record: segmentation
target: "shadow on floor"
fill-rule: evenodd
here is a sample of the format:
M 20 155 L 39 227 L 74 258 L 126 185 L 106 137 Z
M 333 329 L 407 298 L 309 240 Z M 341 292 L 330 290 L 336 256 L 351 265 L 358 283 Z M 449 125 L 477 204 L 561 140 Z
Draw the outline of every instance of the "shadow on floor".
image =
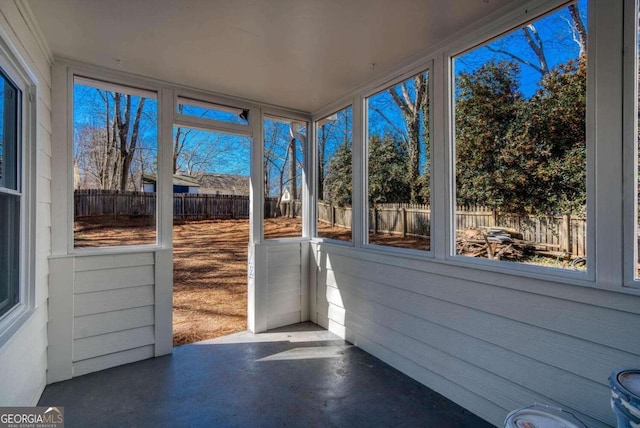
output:
M 185 427 L 189 426 L 232 427 L 492 427 L 488 423 L 372 356 L 311 323 L 304 323 L 260 334 L 242 333 L 174 348 L 173 355 L 151 359 L 90 374 L 47 386 L 39 402 L 39 406 L 64 406 L 66 427 L 136 426 L 141 427 Z

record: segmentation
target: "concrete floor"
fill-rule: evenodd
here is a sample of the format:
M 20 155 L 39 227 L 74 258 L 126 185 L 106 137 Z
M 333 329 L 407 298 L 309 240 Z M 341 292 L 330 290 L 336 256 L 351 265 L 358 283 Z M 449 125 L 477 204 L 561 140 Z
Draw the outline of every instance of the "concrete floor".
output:
M 255 335 L 247 332 L 175 348 L 173 355 L 148 360 L 95 373 L 47 386 L 39 402 L 39 406 L 64 406 L 66 427 L 314 427 L 492 427 L 488 423 L 366 353 L 311 323 L 305 323 Z

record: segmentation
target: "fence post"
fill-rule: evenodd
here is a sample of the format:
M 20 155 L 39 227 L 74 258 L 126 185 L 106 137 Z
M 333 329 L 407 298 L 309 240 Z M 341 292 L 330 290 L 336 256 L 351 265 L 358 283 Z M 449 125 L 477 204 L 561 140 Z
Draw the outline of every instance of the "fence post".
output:
M 118 192 L 116 191 L 113 195 L 113 200 L 112 198 L 113 204 L 112 202 L 113 217 L 116 218 L 117 218 L 117 202 Z
M 562 249 L 568 253 L 572 253 L 571 242 L 571 216 L 572 215 L 568 214 L 563 216 L 563 225 L 562 223 L 563 231 L 563 235 Z
M 378 228 L 378 222 L 377 209 L 375 205 L 373 208 L 373 218 L 374 222 L 373 233 L 376 234 L 377 234 Z
M 184 221 L 185 217 L 185 199 L 184 194 L 180 194 L 181 202 L 181 217 Z
M 405 207 L 401 208 L 401 212 L 402 216 L 401 215 L 402 221 L 402 231 L 403 237 L 406 237 L 407 235 L 407 211 Z
M 332 201 L 330 204 L 330 217 L 331 227 L 334 227 L 335 225 L 335 207 Z

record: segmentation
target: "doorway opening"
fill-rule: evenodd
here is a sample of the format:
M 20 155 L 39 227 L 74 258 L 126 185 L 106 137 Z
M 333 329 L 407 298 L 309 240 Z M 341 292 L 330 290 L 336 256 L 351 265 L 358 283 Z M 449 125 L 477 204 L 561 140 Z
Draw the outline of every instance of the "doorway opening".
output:
M 249 186 L 251 137 L 181 126 L 174 126 L 173 135 L 173 215 L 174 219 L 173 226 L 173 344 L 176 346 L 244 331 L 247 327 L 247 252 L 249 237 Z

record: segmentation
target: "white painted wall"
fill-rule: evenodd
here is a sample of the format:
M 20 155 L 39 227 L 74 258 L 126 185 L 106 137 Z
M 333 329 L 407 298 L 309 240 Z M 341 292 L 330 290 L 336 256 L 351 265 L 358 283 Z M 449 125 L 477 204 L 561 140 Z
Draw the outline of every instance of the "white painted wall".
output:
M 249 329 L 254 332 L 260 332 L 309 320 L 309 248 L 309 242 L 305 240 L 295 240 L 269 241 L 249 246 Z
M 31 80 L 37 82 L 36 91 L 36 135 L 31 149 L 35 151 L 36 162 L 35 181 L 36 202 L 35 211 L 35 274 L 31 280 L 35 283 L 35 297 L 29 317 L 20 326 L 0 347 L 0 406 L 17 405 L 36 405 L 46 382 L 48 269 L 47 258 L 51 249 L 51 222 L 50 218 L 51 208 L 50 184 L 51 180 L 51 89 L 50 54 L 47 47 L 36 34 L 30 12 L 20 1 L 2 1 L 0 5 L 0 37 L 10 49 L 21 65 L 31 76 Z

